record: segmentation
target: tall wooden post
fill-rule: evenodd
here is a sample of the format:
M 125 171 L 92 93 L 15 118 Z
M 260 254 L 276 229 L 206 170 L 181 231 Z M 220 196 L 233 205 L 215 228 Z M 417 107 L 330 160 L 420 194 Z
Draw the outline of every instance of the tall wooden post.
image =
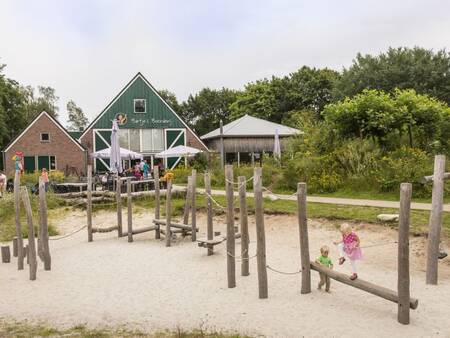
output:
M 20 218 L 20 175 L 18 170 L 15 171 L 14 188 L 14 197 L 15 219 L 16 231 L 18 250 L 18 270 L 24 270 L 24 247 L 23 240 L 21 223 Z
M 166 196 L 166 222 L 165 237 L 166 247 L 170 247 L 171 245 L 171 234 L 172 236 L 171 229 L 171 214 L 172 210 L 171 205 L 171 199 L 172 181 L 168 179 L 167 183 Z
M 311 280 L 310 265 L 309 242 L 308 236 L 307 217 L 307 206 L 306 201 L 307 187 L 306 183 L 298 183 L 297 190 L 298 218 L 300 242 L 301 259 L 302 273 L 301 275 L 302 277 L 301 294 L 311 293 Z
M 409 260 L 409 239 L 410 217 L 410 213 L 412 189 L 411 183 L 402 183 L 400 189 L 400 200 L 398 240 L 398 295 L 399 299 L 398 306 L 398 321 L 403 324 L 409 324 L 410 320 L 410 283 Z
M 191 206 L 191 224 L 192 228 L 191 237 L 192 242 L 196 242 L 196 233 L 197 229 L 196 224 L 196 191 L 197 177 L 197 173 L 195 169 L 193 169 L 192 172 L 192 189 L 191 187 L 192 194 L 191 199 L 192 197 Z
M 236 285 L 235 268 L 235 242 L 234 219 L 234 206 L 233 201 L 234 197 L 233 184 L 233 169 L 232 165 L 225 165 L 225 184 L 226 188 L 227 210 L 226 218 L 227 220 L 227 241 L 226 245 L 227 251 L 227 273 L 228 287 L 233 289 Z
M 49 246 L 48 221 L 46 196 L 45 185 L 43 181 L 42 177 L 39 177 L 39 211 L 40 225 L 39 229 L 40 237 L 39 235 L 42 253 L 44 264 L 44 268 L 47 272 L 51 270 L 51 258 Z
M 220 120 L 220 154 L 221 164 L 221 168 L 224 169 L 225 161 L 224 143 L 223 132 L 223 122 L 224 121 Z
M 266 253 L 265 233 L 264 218 L 263 202 L 262 187 L 262 168 L 257 166 L 254 170 L 254 188 L 253 186 L 254 193 L 255 213 L 255 217 L 257 241 L 257 260 L 258 278 L 259 294 L 259 298 L 262 299 L 268 298 L 268 281 L 267 276 Z
M 132 205 L 131 186 L 131 178 L 127 178 L 127 214 L 128 242 L 133 242 L 133 235 L 132 216 Z
M 443 203 L 444 185 L 445 161 L 445 155 L 436 155 L 434 163 L 433 185 L 432 194 L 432 207 L 430 215 L 429 224 L 427 256 L 426 283 L 436 285 L 438 281 L 438 257 L 439 251 L 440 235 L 442 224 Z
M 92 165 L 88 165 L 87 168 L 87 208 L 86 206 L 87 212 L 87 220 L 88 238 L 88 242 L 92 242 L 93 241 L 92 222 Z
M 122 189 L 122 181 L 119 175 L 120 174 L 117 174 L 116 181 L 116 199 L 117 215 L 118 235 L 119 238 L 122 237 L 123 231 L 123 226 L 122 219 L 123 221 L 122 214 L 122 201 L 121 197 Z
M 207 220 L 207 238 L 208 240 L 212 240 L 214 235 L 213 232 L 213 213 L 211 195 L 211 186 L 210 175 L 207 171 L 204 175 L 204 182 L 206 195 L 205 202 L 206 200 Z M 208 246 L 207 253 L 208 256 L 213 254 L 213 248 Z
M 246 180 L 245 176 L 239 176 L 238 179 L 239 188 L 240 206 L 240 214 L 241 236 L 241 255 L 242 259 L 241 266 L 241 276 L 249 276 L 249 243 L 248 220 L 247 212 L 246 193 Z
M 30 272 L 30 280 L 36 280 L 37 265 L 36 252 L 35 236 L 34 232 L 33 219 L 32 211 L 27 187 L 23 186 L 25 187 L 21 187 L 21 196 L 24 207 L 26 212 L 28 228 L 28 256 Z
M 185 202 L 184 208 L 183 219 L 183 224 L 189 224 L 189 217 L 192 199 L 192 176 L 188 176 L 187 181 L 187 186 Z
M 154 176 L 155 196 L 155 219 L 160 219 L 160 193 L 159 172 L 159 166 L 154 166 L 154 172 L 153 170 Z M 160 225 L 158 224 L 156 229 L 155 232 L 155 239 L 160 239 Z

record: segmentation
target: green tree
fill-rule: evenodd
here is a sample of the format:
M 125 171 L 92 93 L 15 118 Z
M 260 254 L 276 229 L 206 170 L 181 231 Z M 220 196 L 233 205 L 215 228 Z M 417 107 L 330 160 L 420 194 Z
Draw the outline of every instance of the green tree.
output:
M 436 52 L 422 48 L 416 47 L 414 48 L 389 48 L 386 53 L 382 53 L 376 56 L 357 54 L 356 58 L 348 69 L 344 69 L 340 78 L 337 82 L 334 94 L 337 99 L 342 99 L 346 97 L 351 97 L 361 92 L 365 89 L 376 89 L 391 93 L 397 88 L 402 89 L 414 89 L 417 93 L 429 95 L 450 104 L 450 54 L 444 50 L 441 50 Z
M 25 114 L 27 121 L 31 121 L 35 117 L 43 111 L 45 111 L 57 119 L 59 109 L 57 105 L 59 98 L 52 87 L 38 86 L 38 96 L 35 95 L 35 89 L 30 86 L 26 86 L 21 88 L 22 94 L 25 99 Z
M 68 115 L 68 130 L 76 131 L 80 131 L 84 130 L 87 126 L 88 124 L 88 120 L 81 108 L 77 106 L 75 102 L 71 99 L 67 104 L 66 106 Z
M 164 89 L 159 91 L 160 96 L 165 100 L 174 111 L 178 114 L 180 114 L 181 110 L 181 107 L 175 94 L 169 91 L 169 90 Z

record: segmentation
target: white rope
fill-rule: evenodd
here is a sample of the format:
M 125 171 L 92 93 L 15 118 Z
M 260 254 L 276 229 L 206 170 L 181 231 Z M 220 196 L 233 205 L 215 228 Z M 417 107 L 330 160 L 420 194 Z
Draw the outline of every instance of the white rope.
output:
M 291 195 L 287 195 L 275 194 L 274 192 L 267 188 L 263 186 L 262 185 L 262 189 L 266 191 L 272 195 L 280 199 L 284 199 L 284 198 L 293 196 L 297 195 L 297 192 L 292 193 Z
M 219 204 L 213 197 L 213 196 L 205 191 L 206 192 L 204 192 L 206 196 L 208 196 L 211 201 L 217 206 L 223 210 L 226 210 L 227 208 Z
M 86 225 L 84 225 L 84 226 L 76 230 L 71 233 L 58 237 L 54 238 L 56 237 L 49 237 L 49 240 L 58 240 L 66 238 L 71 236 L 79 232 L 88 226 Z
M 300 268 L 298 271 L 292 272 L 286 272 L 278 270 L 273 268 L 268 265 L 266 265 L 267 268 L 272 271 L 280 274 L 287 275 L 293 275 L 298 274 L 302 272 L 302 271 Z
M 227 255 L 234 258 L 239 261 L 243 261 L 252 259 L 258 256 L 256 255 L 258 254 L 252 255 L 254 256 L 245 257 L 232 255 L 230 252 L 227 252 Z

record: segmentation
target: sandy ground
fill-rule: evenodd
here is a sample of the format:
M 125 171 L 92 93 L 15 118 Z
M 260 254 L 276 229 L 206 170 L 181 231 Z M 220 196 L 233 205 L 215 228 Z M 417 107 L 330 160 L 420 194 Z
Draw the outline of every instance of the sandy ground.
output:
M 256 259 L 251 260 L 249 277 L 240 277 L 240 263 L 237 263 L 237 288 L 227 289 L 225 244 L 218 245 L 213 256 L 206 256 L 206 249 L 200 248 L 188 238 L 177 240 L 172 247 L 166 248 L 163 241 L 155 240 L 154 233 L 135 235 L 133 243 L 128 243 L 126 238 L 118 239 L 116 233 L 94 234 L 94 243 L 88 243 L 86 229 L 72 236 L 58 241 L 51 241 L 52 272 L 45 272 L 39 262 L 38 278 L 35 282 L 28 281 L 28 270 L 18 272 L 15 258 L 11 264 L 0 264 L 0 317 L 24 320 L 46 321 L 54 326 L 67 327 L 83 323 L 91 327 L 122 326 L 148 331 L 181 328 L 186 330 L 199 328 L 222 331 L 232 331 L 255 336 L 284 337 L 353 337 L 357 336 L 398 337 L 450 337 L 450 260 L 440 262 L 440 285 L 426 287 L 424 272 L 424 238 L 411 238 L 411 294 L 419 300 L 419 308 L 411 313 L 411 325 L 405 326 L 396 322 L 398 305 L 332 280 L 331 294 L 316 290 L 319 274 L 312 272 L 313 292 L 306 295 L 300 295 L 300 275 L 283 275 L 269 271 L 269 298 L 265 300 L 258 299 Z M 277 216 L 266 216 L 267 263 L 276 269 L 290 272 L 299 268 L 298 230 L 296 216 Z M 360 277 L 390 288 L 396 289 L 396 265 L 397 247 L 394 243 L 364 249 L 364 259 L 360 265 Z M 311 258 L 317 257 L 320 246 L 324 244 L 332 245 L 332 240 L 340 236 L 333 226 L 322 220 L 309 220 Z M 396 240 L 396 231 L 373 225 L 357 224 L 363 247 L 375 244 L 391 243 Z M 68 233 L 86 223 L 82 212 L 75 212 L 60 221 L 62 233 Z M 101 212 L 94 217 L 94 226 L 109 226 L 115 223 L 115 213 Z M 135 227 L 149 225 L 152 214 L 143 213 L 134 215 Z M 255 252 L 255 225 L 250 217 L 251 255 Z M 215 218 L 215 230 L 224 231 L 224 218 Z M 198 217 L 201 233 L 205 232 L 205 218 L 201 213 Z M 335 266 L 338 271 L 349 272 L 349 265 Z M 333 249 L 332 258 L 337 261 L 337 254 Z

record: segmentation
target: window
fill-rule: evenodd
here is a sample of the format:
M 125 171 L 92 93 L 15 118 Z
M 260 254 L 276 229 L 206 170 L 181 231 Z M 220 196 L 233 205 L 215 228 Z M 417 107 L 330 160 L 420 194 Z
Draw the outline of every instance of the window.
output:
M 49 166 L 50 168 L 48 169 L 52 170 L 56 170 L 56 158 L 57 157 L 53 156 L 48 157 L 50 158 L 50 166 Z
M 164 150 L 164 137 L 163 130 L 161 129 L 142 129 L 142 152 L 152 152 Z
M 141 144 L 140 139 L 140 130 L 138 129 L 131 129 L 129 130 L 130 134 L 130 150 L 137 152 L 140 152 L 141 149 L 140 148 Z
M 56 157 L 54 156 L 43 155 L 41 156 L 37 156 L 37 162 L 38 166 L 37 168 L 39 171 L 43 169 L 44 168 L 50 171 L 58 169 L 56 167 Z
M 157 151 L 161 151 L 164 150 L 164 131 L 161 129 L 153 129 L 153 150 Z
M 120 147 L 125 149 L 129 149 L 129 130 L 127 129 L 119 129 L 119 134 L 118 132 L 119 139 L 119 143 Z
M 119 129 L 119 141 L 120 147 L 126 149 L 138 152 L 148 153 L 157 152 L 164 150 L 164 129 Z
M 144 99 L 134 99 L 134 112 L 137 113 L 146 113 L 146 100 Z
M 49 133 L 41 133 L 40 136 L 40 141 L 42 142 L 46 142 L 46 143 L 50 142 L 50 137 Z

